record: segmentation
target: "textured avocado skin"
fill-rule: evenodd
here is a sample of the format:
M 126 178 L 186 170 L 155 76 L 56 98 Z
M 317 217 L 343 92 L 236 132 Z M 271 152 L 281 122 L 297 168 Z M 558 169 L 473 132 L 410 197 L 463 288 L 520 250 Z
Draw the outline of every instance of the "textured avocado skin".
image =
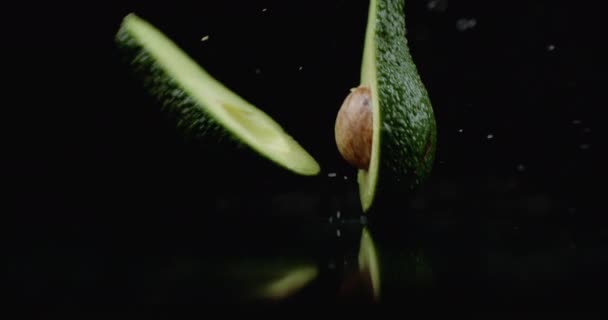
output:
M 171 115 L 176 119 L 178 128 L 190 138 L 200 141 L 224 142 L 221 140 L 229 140 L 237 146 L 241 146 L 239 140 L 226 130 L 204 111 L 205 109 L 195 101 L 157 64 L 155 60 L 141 44 L 131 33 L 124 22 L 116 33 L 115 42 L 123 62 L 128 64 L 130 71 L 143 85 L 144 89 L 162 105 L 163 110 Z
M 377 86 L 380 111 L 380 157 L 377 188 L 377 197 L 385 197 L 387 192 L 407 195 L 409 190 L 413 190 L 429 176 L 434 162 L 436 147 L 436 123 L 432 106 L 427 91 L 421 80 L 409 50 L 406 35 L 404 0 L 377 0 L 377 14 L 375 38 Z M 377 199 L 373 202 L 383 202 Z
M 302 161 L 309 161 L 302 166 L 302 162 L 285 164 L 277 160 L 271 152 L 266 152 L 250 146 L 237 134 L 225 127 L 217 118 L 207 111 L 206 106 L 192 98 L 187 90 L 167 72 L 143 44 L 130 28 L 129 21 L 147 22 L 131 14 L 124 19 L 115 36 L 115 41 L 118 54 L 127 66 L 131 75 L 143 86 L 144 90 L 160 104 L 162 108 L 176 123 L 177 128 L 185 139 L 195 144 L 204 146 L 206 153 L 214 156 L 209 158 L 217 159 L 218 164 L 233 169 L 232 166 L 226 166 L 221 159 L 229 157 L 240 158 L 241 164 L 246 163 L 253 167 L 258 166 L 262 172 L 276 172 L 276 168 L 299 175 L 318 175 L 319 169 L 314 169 L 315 160 L 287 133 L 282 130 L 288 142 L 298 146 L 302 152 Z M 218 89 L 222 85 L 218 82 L 218 88 L 211 87 L 206 90 L 225 90 L 231 92 L 228 88 Z

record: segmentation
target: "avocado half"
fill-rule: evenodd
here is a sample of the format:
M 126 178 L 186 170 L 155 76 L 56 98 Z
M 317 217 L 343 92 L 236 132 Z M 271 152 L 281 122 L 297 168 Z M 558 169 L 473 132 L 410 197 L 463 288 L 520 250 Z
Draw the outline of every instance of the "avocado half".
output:
M 200 136 L 212 137 L 217 141 L 227 136 L 239 146 L 245 146 L 280 166 L 300 175 L 317 175 L 320 171 L 320 167 L 313 157 L 278 124 L 268 115 L 220 83 L 195 62 L 170 39 L 155 27 L 132 12 L 124 18 L 115 38 L 117 44 L 135 72 L 142 80 L 150 94 L 160 100 L 167 109 L 178 115 L 180 126 Z
M 368 170 L 358 169 L 358 178 L 360 198 L 363 211 L 367 212 L 376 203 L 405 195 L 428 177 L 434 162 L 436 147 L 436 123 L 432 105 L 425 87 L 421 80 L 409 50 L 406 35 L 404 0 L 371 0 L 369 9 L 360 79 L 360 84 L 368 86 L 372 91 L 373 136 L 370 164 Z

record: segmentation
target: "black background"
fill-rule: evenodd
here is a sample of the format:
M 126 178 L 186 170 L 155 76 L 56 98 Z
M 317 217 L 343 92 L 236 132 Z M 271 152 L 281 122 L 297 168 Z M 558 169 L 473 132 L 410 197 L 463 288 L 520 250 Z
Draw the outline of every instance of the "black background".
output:
M 208 280 L 216 276 L 209 262 L 264 257 L 308 256 L 324 267 L 356 251 L 360 228 L 327 222 L 339 209 L 344 217 L 359 217 L 354 170 L 341 160 L 332 137 L 336 111 L 350 88 L 357 85 L 367 11 L 367 1 L 201 1 L 188 3 L 124 2 L 100 5 L 60 3 L 28 4 L 3 9 L 4 102 L 0 119 L 2 150 L 0 174 L 9 215 L 8 286 L 14 298 L 34 302 L 206 302 L 211 297 L 235 301 L 240 295 Z M 560 301 L 590 302 L 600 298 L 606 281 L 608 226 L 604 221 L 605 159 L 602 150 L 605 65 L 601 10 L 574 1 L 417 1 L 405 2 L 410 49 L 431 97 L 438 122 L 438 151 L 432 178 L 416 194 L 370 225 L 379 246 L 391 252 L 425 251 L 436 280 L 424 296 L 433 302 L 458 296 L 469 302 L 551 304 Z M 165 32 L 220 81 L 272 116 L 318 160 L 323 172 L 316 178 L 297 177 L 235 154 L 218 152 L 184 139 L 121 65 L 112 40 L 124 16 L 133 11 Z M 344 270 L 331 268 L 302 299 L 334 299 L 333 292 Z M 388 278 L 387 300 L 419 292 Z M 473 27 L 462 31 L 457 27 L 461 21 L 476 21 Z M 336 239 L 335 229 L 352 230 L 352 235 Z

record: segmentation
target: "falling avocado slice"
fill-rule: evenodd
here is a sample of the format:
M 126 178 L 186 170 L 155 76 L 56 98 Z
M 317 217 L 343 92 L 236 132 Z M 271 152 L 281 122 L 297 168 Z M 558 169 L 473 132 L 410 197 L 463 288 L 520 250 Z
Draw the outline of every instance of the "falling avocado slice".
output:
M 196 63 L 171 40 L 151 24 L 134 14 L 130 14 L 125 17 L 115 38 L 117 44 L 133 69 L 141 78 L 149 93 L 161 101 L 163 105 L 179 117 L 179 123 L 190 131 L 206 137 L 213 137 L 216 141 L 228 137 L 239 146 L 244 146 L 282 167 L 301 175 L 315 175 L 319 173 L 320 167 L 313 157 L 305 150 L 269 116 L 221 84 Z
M 377 204 L 398 200 L 406 195 L 429 176 L 434 162 L 436 146 L 436 124 L 433 109 L 426 89 L 421 80 L 409 50 L 406 35 L 404 8 L 404 0 L 370 0 L 359 86 L 351 91 L 341 107 L 336 120 L 335 136 L 339 151 L 346 160 L 358 169 L 358 179 L 361 207 L 366 213 Z

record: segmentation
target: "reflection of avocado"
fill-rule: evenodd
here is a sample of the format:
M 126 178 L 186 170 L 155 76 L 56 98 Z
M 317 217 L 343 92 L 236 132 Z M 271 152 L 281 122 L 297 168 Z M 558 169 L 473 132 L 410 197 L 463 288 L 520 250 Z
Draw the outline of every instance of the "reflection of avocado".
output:
M 297 296 L 315 281 L 319 274 L 319 269 L 315 261 L 296 257 L 258 257 L 254 258 L 248 257 L 221 259 L 209 264 L 203 283 L 206 290 L 215 295 L 214 298 L 234 300 L 241 302 L 259 302 L 264 303 L 269 302 L 273 303 L 291 299 L 297 299 Z
M 372 237 L 365 227 L 362 231 L 359 253 L 358 257 L 359 269 L 362 274 L 368 275 L 370 280 L 374 299 L 377 300 L 380 298 L 380 269 L 378 257 Z
M 131 13 L 124 20 L 116 36 L 118 46 L 129 60 L 132 67 L 142 79 L 150 93 L 162 102 L 164 106 L 177 115 L 180 125 L 198 136 L 208 137 L 218 141 L 226 136 L 240 146 L 245 146 L 282 167 L 302 175 L 316 175 L 320 170 L 319 165 L 307 152 L 270 117 L 218 82 L 190 58 L 173 42 L 153 26 Z
M 360 285 L 358 290 L 372 290 L 374 301 L 389 301 L 407 296 L 424 295 L 433 285 L 433 275 L 427 258 L 422 250 L 409 247 L 394 247 L 390 244 L 382 241 L 374 242 L 371 231 L 364 227 L 362 232 L 359 253 L 359 276 L 366 280 L 367 289 L 362 289 Z
M 280 299 L 288 297 L 305 286 L 317 277 L 318 273 L 318 268 L 313 265 L 305 266 L 307 265 L 289 270 L 283 274 L 278 275 L 276 280 L 272 281 L 262 287 L 263 288 L 258 292 L 261 298 L 276 299 Z
M 358 175 L 361 202 L 364 211 L 368 211 L 377 198 L 395 191 L 400 194 L 417 185 L 429 175 L 434 159 L 436 143 L 436 124 L 430 100 L 409 51 L 406 36 L 404 9 L 404 0 L 371 0 L 370 4 L 360 81 L 361 85 L 368 86 L 372 91 L 373 134 L 371 159 L 368 170 L 360 169 Z

